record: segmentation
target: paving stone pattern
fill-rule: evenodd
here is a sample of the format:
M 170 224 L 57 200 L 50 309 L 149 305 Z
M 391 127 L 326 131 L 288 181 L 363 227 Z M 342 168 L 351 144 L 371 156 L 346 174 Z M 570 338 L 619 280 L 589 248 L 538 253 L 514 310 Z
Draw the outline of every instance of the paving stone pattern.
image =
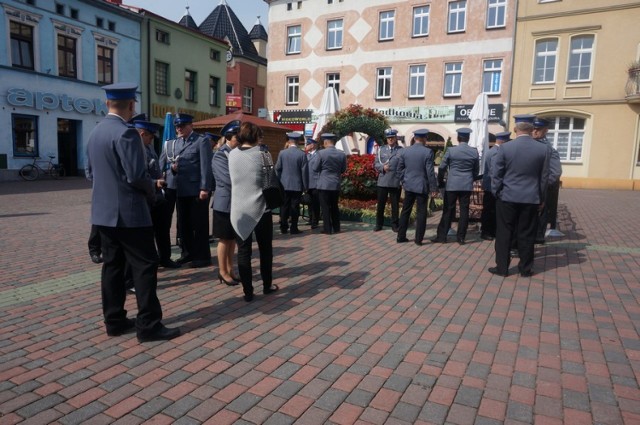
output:
M 0 424 L 294 424 L 640 424 L 640 338 L 640 229 L 638 218 L 640 192 L 562 189 L 560 197 L 559 228 L 565 235 L 536 248 L 535 276 L 500 278 L 485 272 L 493 264 L 493 244 L 479 239 L 477 229 L 470 229 L 468 245 L 396 244 L 392 231 L 374 232 L 369 224 L 345 223 L 341 235 L 325 236 L 302 225 L 303 234 L 274 237 L 274 274 L 281 291 L 265 298 L 259 291 L 253 303 L 244 303 L 240 289 L 218 284 L 215 268 L 159 271 L 159 293 L 166 325 L 183 327 L 184 335 L 172 341 L 139 344 L 133 334 L 107 338 L 102 321 L 99 285 L 100 267 L 91 263 L 86 249 L 91 192 L 88 183 L 79 177 L 57 181 L 0 183 Z M 428 219 L 427 237 L 434 235 L 438 215 Z M 126 300 L 130 316 L 135 315 L 135 300 Z M 260 288 L 257 263 L 255 285 Z

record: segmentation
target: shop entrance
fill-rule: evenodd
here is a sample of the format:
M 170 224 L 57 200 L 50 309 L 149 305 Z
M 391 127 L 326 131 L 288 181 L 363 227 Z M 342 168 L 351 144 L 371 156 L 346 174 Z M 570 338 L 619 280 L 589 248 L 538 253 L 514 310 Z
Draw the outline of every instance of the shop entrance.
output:
M 80 121 L 64 119 L 58 119 L 57 123 L 58 131 L 58 156 L 57 161 L 63 164 L 65 168 L 67 176 L 78 176 L 78 171 L 77 165 L 78 163 L 78 145 L 77 138 L 79 123 Z

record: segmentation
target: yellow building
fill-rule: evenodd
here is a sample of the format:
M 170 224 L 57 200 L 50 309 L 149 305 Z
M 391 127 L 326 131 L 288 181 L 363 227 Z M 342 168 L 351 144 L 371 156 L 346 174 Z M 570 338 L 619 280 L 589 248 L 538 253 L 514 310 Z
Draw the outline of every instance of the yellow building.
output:
M 548 137 L 560 154 L 563 167 L 562 187 L 585 188 L 640 189 L 640 94 L 637 77 L 640 73 L 640 67 L 634 68 L 640 58 L 640 0 L 583 0 L 576 2 L 557 0 L 520 0 L 517 16 L 510 115 L 525 113 L 532 113 L 552 121 Z

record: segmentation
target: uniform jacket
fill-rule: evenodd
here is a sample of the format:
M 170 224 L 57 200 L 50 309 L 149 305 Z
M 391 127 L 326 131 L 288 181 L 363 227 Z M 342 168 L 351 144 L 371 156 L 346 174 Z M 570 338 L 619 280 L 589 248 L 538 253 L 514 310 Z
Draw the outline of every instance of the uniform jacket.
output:
M 307 161 L 305 153 L 295 146 L 291 146 L 281 151 L 280 152 L 276 161 L 275 170 L 285 191 L 292 191 L 301 192 L 306 190 L 306 186 L 307 180 L 304 176 Z
M 420 143 L 416 143 L 408 148 L 403 148 L 399 156 L 396 173 L 406 191 L 422 194 L 426 194 L 437 191 L 437 183 L 434 168 L 434 158 L 433 151 Z
M 224 144 L 221 148 L 217 150 L 213 156 L 212 162 L 213 178 L 215 182 L 215 191 L 213 195 L 213 209 L 216 211 L 229 213 L 231 206 L 231 182 L 228 159 L 231 149 L 228 144 Z
M 166 175 L 167 187 L 176 190 L 178 197 L 187 197 L 198 196 L 201 190 L 210 191 L 212 175 L 211 167 L 212 153 L 211 146 L 209 140 L 198 133 L 193 132 L 187 137 L 186 141 L 182 138 L 166 141 L 160 160 L 160 165 L 162 169 L 166 169 Z M 170 164 L 177 161 L 178 169 L 175 173 L 171 170 Z
M 560 159 L 559 154 L 557 151 L 547 139 L 546 137 L 540 139 L 536 139 L 537 141 L 542 143 L 546 145 L 550 151 L 549 168 L 549 180 L 548 184 L 550 185 L 554 184 L 558 182 L 561 176 L 562 172 L 562 168 Z
M 491 163 L 493 158 L 497 152 L 501 145 L 496 144 L 490 149 L 486 152 L 485 157 L 484 169 L 483 174 L 482 185 L 482 189 L 486 191 L 491 191 Z
M 495 197 L 506 202 L 533 204 L 540 204 L 546 192 L 549 172 L 548 167 L 550 151 L 545 145 L 538 142 L 529 135 L 522 135 L 504 144 L 498 150 L 492 160 L 491 173 L 491 188 Z
M 316 150 L 306 155 L 307 156 L 306 171 L 304 175 L 307 181 L 305 185 L 308 189 L 317 189 L 317 183 L 320 173 L 312 170 L 315 163 L 319 160 L 319 150 Z
M 479 177 L 479 155 L 477 149 L 469 146 L 468 143 L 460 143 L 459 145 L 448 148 L 439 167 L 439 171 L 438 175 L 440 180 L 444 178 L 445 171 L 447 174 L 446 191 L 473 191 L 473 182 Z
M 317 182 L 317 189 L 320 190 L 339 191 L 341 184 L 341 174 L 345 172 L 347 167 L 347 161 L 345 153 L 335 148 L 335 146 L 329 146 L 315 154 L 318 155 L 318 159 L 314 162 L 312 170 L 319 174 Z
M 374 167 L 378 172 L 377 186 L 381 187 L 400 188 L 400 181 L 396 173 L 399 156 L 402 148 L 396 144 L 396 146 L 392 149 L 389 145 L 385 145 L 379 148 L 378 152 L 374 160 Z M 386 173 L 383 168 L 388 162 L 389 166 L 389 169 Z
M 152 225 L 149 206 L 155 201 L 155 193 L 152 180 L 148 175 L 143 143 L 136 129 L 128 126 L 121 117 L 109 113 L 91 132 L 87 146 L 87 177 L 93 182 L 91 218 L 91 224 L 110 227 L 147 227 Z

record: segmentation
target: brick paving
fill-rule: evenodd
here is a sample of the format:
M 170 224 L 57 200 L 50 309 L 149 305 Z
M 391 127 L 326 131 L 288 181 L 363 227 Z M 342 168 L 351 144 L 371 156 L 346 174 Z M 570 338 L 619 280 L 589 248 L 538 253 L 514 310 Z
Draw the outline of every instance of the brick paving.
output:
M 139 344 L 133 334 L 108 338 L 102 324 L 99 294 L 100 268 L 89 261 L 86 244 L 89 228 L 90 188 L 82 178 L 57 181 L 0 183 L 0 424 L 142 424 L 290 424 L 602 424 L 640 424 L 640 264 L 639 192 L 562 189 L 558 227 L 566 235 L 536 249 L 535 277 L 513 276 L 503 279 L 485 272 L 493 263 L 493 243 L 481 241 L 472 229 L 467 246 L 397 244 L 391 230 L 374 233 L 368 224 L 346 223 L 342 234 L 329 236 L 313 233 L 304 225 L 302 235 L 275 236 L 275 282 L 282 288 L 274 297 L 258 295 L 252 304 L 243 302 L 240 289 L 217 284 L 215 269 L 185 269 L 159 272 L 159 294 L 168 326 L 181 326 L 185 334 L 173 341 Z M 428 219 L 427 237 L 434 235 L 438 216 Z M 135 314 L 135 302 L 126 300 L 130 315 Z

